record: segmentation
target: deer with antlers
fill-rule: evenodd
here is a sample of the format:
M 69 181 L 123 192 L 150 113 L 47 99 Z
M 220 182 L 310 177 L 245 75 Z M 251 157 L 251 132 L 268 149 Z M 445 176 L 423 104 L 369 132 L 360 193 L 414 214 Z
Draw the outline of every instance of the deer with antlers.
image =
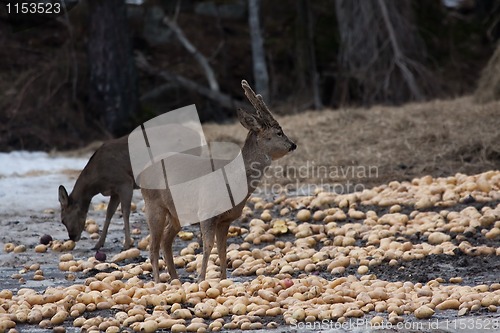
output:
M 217 248 L 220 264 L 220 279 L 226 279 L 227 264 L 226 255 L 228 231 L 230 224 L 236 219 L 240 217 L 246 201 L 256 188 L 266 168 L 275 160 L 296 149 L 297 145 L 287 137 L 278 123 L 275 119 L 259 94 L 256 94 L 244 79 L 241 84 L 245 94 L 255 110 L 251 112 L 239 108 L 237 112 L 240 123 L 249 131 L 242 149 L 242 153 L 247 181 L 248 193 L 244 200 L 237 204 L 232 208 L 218 215 L 200 222 L 203 247 L 203 254 L 201 270 L 198 280 L 203 281 L 206 276 L 209 257 L 216 239 L 217 243 Z M 150 258 L 153 270 L 154 281 L 159 282 L 159 268 L 158 264 L 160 248 L 161 247 L 170 277 L 174 280 L 178 278 L 173 259 L 172 244 L 176 235 L 181 229 L 181 225 L 176 213 L 171 194 L 168 189 L 143 189 L 141 191 L 145 201 L 146 215 L 150 233 Z

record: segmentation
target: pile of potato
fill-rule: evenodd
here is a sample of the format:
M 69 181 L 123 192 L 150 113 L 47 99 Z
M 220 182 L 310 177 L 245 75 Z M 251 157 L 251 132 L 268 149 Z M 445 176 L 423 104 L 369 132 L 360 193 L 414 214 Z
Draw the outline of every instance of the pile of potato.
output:
M 455 255 L 458 250 L 469 256 L 500 255 L 500 203 L 477 209 L 469 205 L 455 206 L 471 200 L 486 203 L 500 200 L 500 172 L 493 171 L 473 176 L 457 174 L 453 177 L 435 179 L 428 176 L 408 182 L 394 182 L 361 192 L 342 195 L 320 191 L 309 197 L 279 198 L 272 202 L 256 197 L 251 198 L 241 217 L 248 222 L 248 228 L 232 226 L 229 231 L 230 236 L 242 239 L 228 246 L 228 264 L 233 276 L 254 276 L 238 283 L 229 279 L 218 281 L 219 269 L 215 248 L 210 259 L 206 282 L 197 283 L 170 281 L 167 272 L 161 275 L 162 284 L 151 282 L 151 263 L 121 264 L 124 260 L 141 256 L 141 250 L 133 248 L 118 254 L 108 262 L 100 262 L 94 258 L 76 260 L 70 252 L 60 255 L 59 268 L 67 273 L 67 279 L 73 281 L 80 272 L 101 271 L 79 284 L 46 289 L 42 294 L 25 287 L 14 293 L 9 290 L 0 290 L 0 332 L 8 332 L 22 322 L 62 331 L 60 326 L 69 323 L 88 332 L 120 332 L 126 326 L 138 332 L 153 332 L 160 329 L 169 329 L 173 332 L 201 332 L 225 329 L 248 329 L 275 328 L 283 321 L 287 324 L 324 320 L 345 321 L 366 316 L 374 326 L 388 321 L 393 324 L 404 321 L 407 315 L 420 319 L 431 318 L 436 311 L 455 310 L 459 317 L 483 308 L 495 313 L 500 303 L 500 283 L 467 286 L 459 276 L 446 280 L 439 278 L 423 283 L 382 281 L 370 272 L 373 267 L 381 265 L 397 266 L 432 254 Z M 195 276 L 201 265 L 198 242 L 190 242 L 175 258 L 176 266 Z M 472 245 L 465 236 L 478 233 L 490 240 L 489 245 Z M 35 271 L 35 276 L 44 277 L 39 265 L 25 269 Z M 109 309 L 114 312 L 100 312 L 88 320 L 85 313 Z M 185 232 L 181 238 L 188 243 L 194 235 Z M 413 244 L 411 236 L 418 232 L 422 240 Z M 143 251 L 148 246 L 146 238 L 138 244 Z M 346 275 L 346 268 L 356 269 L 357 275 Z
M 19 323 L 28 323 L 45 328 L 61 325 L 66 320 L 71 320 L 73 325 L 89 331 L 119 332 L 125 326 L 141 332 L 153 332 L 158 329 L 170 329 L 175 332 L 194 332 L 215 331 L 225 328 L 256 329 L 264 327 L 263 318 L 271 318 L 266 327 L 276 327 L 277 323 L 271 320 L 281 316 L 288 325 L 299 321 L 334 320 L 343 322 L 351 318 L 359 318 L 370 312 L 379 314 L 371 320 L 373 324 L 385 319 L 393 324 L 404 320 L 403 315 L 413 314 L 420 319 L 431 317 L 437 310 L 455 309 L 459 316 L 486 306 L 490 311 L 496 311 L 500 301 L 500 284 L 465 286 L 450 284 L 438 279 L 426 283 L 390 282 L 379 280 L 373 275 L 351 276 L 328 280 L 314 275 L 299 279 L 290 279 L 287 274 L 279 274 L 275 277 L 260 276 L 250 281 L 236 283 L 230 280 L 211 280 L 200 283 L 182 283 L 178 280 L 162 283 L 145 282 L 136 276 L 125 280 L 123 272 L 117 270 L 110 273 L 99 273 L 94 277 L 86 279 L 84 283 L 67 287 L 47 288 L 44 293 L 38 293 L 31 289 L 22 288 L 15 294 L 8 290 L 1 290 L 0 330 L 5 331 Z M 108 317 L 98 316 L 86 319 L 83 313 L 114 308 L 115 314 Z

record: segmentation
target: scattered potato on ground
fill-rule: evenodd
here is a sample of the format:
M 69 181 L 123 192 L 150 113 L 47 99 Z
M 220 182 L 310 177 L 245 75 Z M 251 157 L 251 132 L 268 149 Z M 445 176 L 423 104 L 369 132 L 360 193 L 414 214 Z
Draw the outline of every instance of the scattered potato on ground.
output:
M 74 242 L 53 240 L 45 244 L 29 245 L 6 243 L 4 249 L 8 256 L 25 255 L 30 251 L 33 256 L 56 255 L 60 271 L 64 271 L 66 284 L 39 290 L 25 288 L 0 290 L 0 329 L 13 329 L 24 323 L 63 332 L 68 324 L 86 331 L 120 332 L 126 329 L 141 332 L 153 332 L 161 329 L 176 332 L 233 329 L 247 330 L 279 327 L 279 323 L 310 322 L 328 320 L 342 322 L 364 318 L 373 326 L 415 319 L 428 320 L 443 311 L 452 311 L 457 316 L 466 316 L 472 313 L 495 313 L 500 305 L 500 286 L 499 282 L 475 283 L 465 274 L 427 278 L 426 272 L 411 271 L 411 264 L 430 258 L 452 258 L 458 265 L 500 255 L 499 233 L 500 223 L 500 171 L 492 171 L 472 176 L 459 174 L 444 178 L 423 177 L 406 182 L 396 182 L 349 194 L 337 194 L 321 191 L 306 197 L 286 197 L 269 203 L 265 199 L 252 197 L 249 202 L 255 208 L 246 210 L 247 221 L 230 226 L 229 233 L 233 241 L 228 245 L 227 256 L 230 278 L 219 281 L 220 269 L 215 247 L 209 261 L 208 280 L 198 283 L 185 277 L 196 277 L 201 265 L 200 243 L 192 241 L 194 232 L 184 231 L 178 234 L 183 247 L 175 257 L 176 267 L 182 267 L 180 280 L 169 280 L 169 275 L 162 270 L 161 283 L 152 282 L 150 261 L 142 259 L 147 256 L 148 237 L 138 241 L 138 247 L 118 253 L 108 262 L 99 257 L 100 251 L 83 259 L 76 254 Z M 35 262 L 20 269 L 12 278 L 41 281 L 49 279 Z M 399 273 L 394 279 L 381 279 L 384 269 Z M 463 204 L 463 200 L 474 197 L 475 204 Z M 408 271 L 409 280 L 397 279 Z M 87 230 L 97 224 L 88 219 Z M 165 263 L 160 261 L 160 268 L 165 270 Z

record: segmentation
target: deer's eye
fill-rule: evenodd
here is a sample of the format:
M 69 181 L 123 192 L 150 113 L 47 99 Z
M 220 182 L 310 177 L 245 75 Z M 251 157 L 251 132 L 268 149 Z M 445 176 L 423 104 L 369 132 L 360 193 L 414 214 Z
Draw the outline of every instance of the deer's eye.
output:
M 282 137 L 283 135 L 283 133 L 282 132 L 278 132 L 277 135 L 278 137 Z

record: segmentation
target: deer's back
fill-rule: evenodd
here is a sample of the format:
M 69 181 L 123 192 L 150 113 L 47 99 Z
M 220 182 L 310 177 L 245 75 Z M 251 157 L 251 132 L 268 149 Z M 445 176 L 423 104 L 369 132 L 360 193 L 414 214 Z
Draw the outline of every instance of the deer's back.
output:
M 133 175 L 128 148 L 128 136 L 105 142 L 93 155 L 83 170 L 77 182 L 83 181 L 97 193 L 109 194 L 109 192 L 116 192 L 120 188 L 127 186 L 136 187 Z

